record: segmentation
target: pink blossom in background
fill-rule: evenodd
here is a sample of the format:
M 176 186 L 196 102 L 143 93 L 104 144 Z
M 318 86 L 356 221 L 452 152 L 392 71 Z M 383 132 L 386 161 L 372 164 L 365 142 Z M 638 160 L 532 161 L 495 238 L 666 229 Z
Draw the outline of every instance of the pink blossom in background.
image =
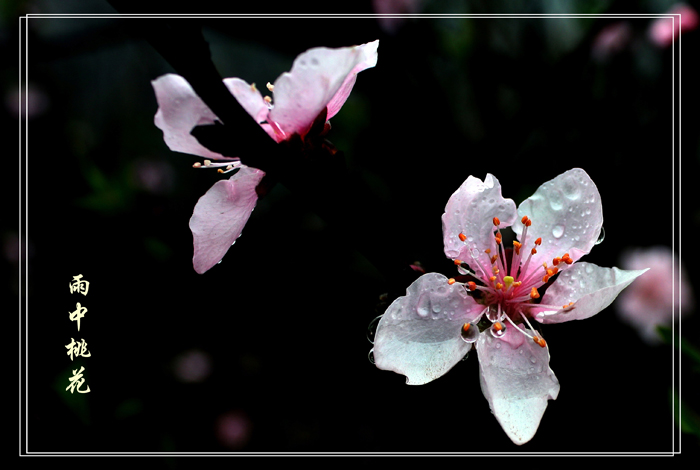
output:
M 198 383 L 203 381 L 211 375 L 212 363 L 211 358 L 209 354 L 201 350 L 193 349 L 185 351 L 177 356 L 173 361 L 172 366 L 173 372 L 175 376 L 179 381 L 187 383 Z
M 661 339 L 656 331 L 657 326 L 670 326 L 673 322 L 694 309 L 694 295 L 684 267 L 680 263 L 668 246 L 655 246 L 647 248 L 635 248 L 624 251 L 620 258 L 620 265 L 627 269 L 638 269 L 642 266 L 649 267 L 649 272 L 620 295 L 615 307 L 619 317 L 635 329 L 644 341 L 651 345 L 660 343 Z
M 666 13 L 671 14 L 680 14 L 680 22 L 678 18 L 659 18 L 654 20 L 651 24 L 648 31 L 648 35 L 653 44 L 659 47 L 668 47 L 678 38 L 679 34 L 691 31 L 697 28 L 700 21 L 698 14 L 691 6 L 684 4 L 677 4 Z
M 225 447 L 235 450 L 243 448 L 248 442 L 250 438 L 252 427 L 250 420 L 244 412 L 237 410 L 233 410 L 219 416 L 215 425 L 215 433 L 218 441 Z
M 591 52 L 593 59 L 601 62 L 605 61 L 614 55 L 619 53 L 627 47 L 632 37 L 632 28 L 628 21 L 622 21 L 607 25 L 597 34 L 593 41 Z
M 190 133 L 196 126 L 214 124 L 217 118 L 182 76 L 167 73 L 152 82 L 159 107 L 154 119 L 156 126 L 163 130 L 164 139 L 170 150 L 196 155 L 207 159 L 196 167 L 217 168 L 225 172 L 239 170 L 231 178 L 217 182 L 196 204 L 190 224 L 194 240 L 193 266 L 197 273 L 204 273 L 220 261 L 231 246 L 240 235 L 256 204 L 258 196 L 255 189 L 265 174 L 260 170 L 244 166 L 238 157 L 225 156 L 205 148 Z M 297 135 L 304 139 L 318 116 L 325 111 L 327 120 L 335 116 L 347 99 L 354 85 L 357 73 L 377 64 L 378 40 L 364 45 L 333 49 L 322 47 L 310 49 L 296 58 L 290 72 L 283 73 L 272 85 L 267 85 L 273 96 L 263 98 L 257 87 L 237 78 L 224 78 L 224 84 L 250 116 L 278 143 Z
M 377 16 L 377 20 L 383 31 L 389 34 L 393 34 L 397 32 L 406 19 L 406 18 L 397 15 L 418 13 L 422 7 L 423 0 L 372 0 L 372 6 L 375 13 L 386 16 Z
M 28 118 L 30 119 L 38 117 L 42 115 L 48 110 L 50 101 L 48 95 L 44 92 L 42 88 L 36 85 L 30 83 L 18 89 L 15 89 L 5 94 L 5 105 L 11 115 L 16 116 L 20 119 Z
M 489 173 L 483 182 L 471 175 L 450 198 L 442 216 L 445 255 L 454 261 L 463 281 L 433 273 L 424 274 L 408 287 L 406 296 L 396 299 L 381 318 L 376 331 L 373 353 L 376 367 L 406 375 L 408 385 L 425 384 L 445 374 L 475 346 L 478 353 L 481 389 L 498 421 L 510 439 L 519 445 L 529 441 L 535 434 L 549 399 L 557 399 L 560 384 L 549 366 L 549 345 L 531 322 L 556 323 L 589 318 L 606 308 L 618 294 L 646 270 L 625 271 L 578 261 L 597 244 L 603 221 L 600 193 L 583 169 L 572 169 L 543 184 L 517 208 L 512 200 L 503 198 L 498 180 Z M 504 248 L 501 230 L 511 226 L 517 237 L 511 255 Z M 540 291 L 547 287 L 540 300 Z

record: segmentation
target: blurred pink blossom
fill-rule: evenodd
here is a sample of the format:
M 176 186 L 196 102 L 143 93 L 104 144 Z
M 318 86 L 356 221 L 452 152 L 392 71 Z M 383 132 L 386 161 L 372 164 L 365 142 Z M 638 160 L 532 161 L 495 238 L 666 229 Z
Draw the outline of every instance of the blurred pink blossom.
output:
M 49 100 L 48 95 L 44 92 L 42 88 L 29 82 L 27 85 L 9 92 L 5 96 L 5 105 L 11 114 L 21 119 L 26 118 L 35 118 L 45 113 L 49 107 Z
M 177 379 L 186 383 L 195 383 L 204 381 L 211 373 L 212 368 L 210 355 L 204 351 L 193 349 L 182 353 L 175 358 L 172 365 L 174 374 Z
M 374 12 L 383 16 L 378 16 L 377 20 L 382 30 L 389 34 L 394 34 L 400 27 L 406 18 L 397 15 L 418 13 L 424 0 L 372 0 L 372 4 Z
M 233 410 L 219 416 L 216 422 L 215 429 L 215 433 L 218 441 L 225 447 L 235 450 L 243 448 L 248 442 L 250 438 L 252 428 L 250 420 L 243 411 Z
M 692 7 L 686 4 L 677 4 L 666 13 L 671 14 L 680 14 L 680 20 L 677 18 L 659 18 L 654 20 L 651 24 L 648 31 L 648 35 L 653 44 L 659 47 L 668 47 L 678 38 L 679 34 L 691 31 L 697 28 L 700 21 L 698 14 Z
M 381 317 L 376 330 L 373 353 L 376 367 L 405 375 L 410 385 L 425 384 L 445 374 L 474 347 L 478 354 L 481 389 L 493 413 L 509 438 L 518 445 L 528 442 L 536 432 L 549 400 L 557 399 L 560 385 L 549 365 L 549 345 L 531 323 L 551 324 L 586 319 L 601 312 L 646 269 L 627 271 L 578 261 L 596 245 L 603 223 L 602 205 L 598 189 L 584 170 L 574 168 L 543 184 L 517 208 L 513 200 L 503 198 L 499 181 L 489 173 L 483 181 L 471 175 L 449 199 L 442 216 L 444 252 L 455 264 L 464 282 L 435 273 L 424 274 L 408 287 L 406 295 L 395 300 Z M 504 249 L 501 230 L 511 226 L 517 236 L 511 257 Z
M 628 22 L 624 21 L 610 24 L 603 28 L 596 36 L 593 41 L 591 53 L 594 59 L 601 62 L 605 61 L 612 56 L 622 51 L 629 43 L 632 37 L 632 28 Z
M 669 326 L 682 315 L 686 314 L 694 308 L 694 296 L 684 268 L 668 246 L 655 246 L 648 248 L 636 248 L 627 250 L 620 256 L 620 265 L 626 269 L 639 269 L 643 266 L 650 268 L 649 272 L 621 294 L 616 305 L 616 309 L 621 319 L 636 329 L 643 340 L 649 344 L 659 344 L 661 340 L 656 331 L 657 326 Z
M 245 166 L 239 158 L 221 155 L 204 147 L 190 133 L 196 126 L 214 124 L 217 118 L 182 76 L 167 73 L 152 82 L 159 107 L 154 119 L 156 126 L 163 130 L 164 140 L 171 150 L 206 157 L 203 165 L 196 162 L 195 167 L 218 168 L 220 172 L 238 170 L 230 179 L 218 181 L 196 204 L 190 223 L 194 241 L 193 267 L 197 273 L 204 273 L 219 262 L 240 235 L 257 202 L 256 188 L 266 173 L 261 170 Z M 274 83 L 267 86 L 273 97 L 263 97 L 257 88 L 238 78 L 224 78 L 224 84 L 249 115 L 278 143 L 289 140 L 296 134 L 304 139 L 318 117 L 323 115 L 328 120 L 338 112 L 349 96 L 359 72 L 377 65 L 378 40 L 364 45 L 333 49 L 322 47 L 310 49 L 296 58 L 290 72 L 283 73 Z M 210 160 L 221 160 L 215 164 Z

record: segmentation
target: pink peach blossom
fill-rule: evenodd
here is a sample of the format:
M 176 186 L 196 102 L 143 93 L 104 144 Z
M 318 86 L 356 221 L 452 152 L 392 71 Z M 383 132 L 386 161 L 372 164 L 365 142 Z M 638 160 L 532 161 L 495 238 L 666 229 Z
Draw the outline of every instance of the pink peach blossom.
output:
M 649 266 L 649 273 L 622 293 L 616 303 L 616 309 L 620 318 L 634 328 L 645 342 L 651 345 L 660 343 L 661 339 L 656 330 L 657 326 L 670 326 L 673 322 L 694 308 L 694 297 L 691 284 L 684 268 L 670 248 L 665 246 L 655 246 L 647 248 L 635 248 L 624 251 L 620 257 L 620 265 L 627 269 L 639 269 L 643 266 Z
M 677 4 L 666 13 L 671 14 L 680 14 L 680 20 L 678 17 L 672 18 L 659 18 L 653 21 L 650 26 L 648 31 L 648 35 L 653 44 L 659 47 L 668 47 L 676 40 L 680 34 L 691 31 L 697 28 L 700 21 L 698 14 L 691 6 L 684 4 Z
M 159 108 L 153 121 L 163 132 L 165 142 L 171 150 L 195 155 L 206 158 L 203 165 L 197 162 L 196 167 L 217 168 L 225 172 L 238 170 L 231 178 L 217 182 L 196 204 L 190 224 L 194 240 L 193 267 L 200 275 L 219 262 L 241 233 L 257 202 L 256 187 L 265 174 L 263 171 L 245 166 L 238 157 L 226 156 L 208 149 L 199 143 L 190 132 L 197 126 L 214 124 L 218 118 L 196 94 L 188 82 L 179 75 L 165 74 L 152 82 Z M 269 88 L 273 95 L 264 99 L 257 87 L 237 78 L 224 78 L 224 83 L 246 112 L 278 143 L 297 135 L 304 139 L 317 117 L 325 110 L 327 119 L 332 118 L 346 101 L 354 85 L 357 73 L 376 65 L 378 40 L 358 46 L 332 49 L 323 47 L 310 49 L 296 58 L 290 72 L 283 73 Z
M 376 367 L 406 375 L 408 384 L 425 384 L 443 375 L 475 347 L 479 357 L 481 389 L 498 421 L 510 439 L 520 446 L 535 435 L 549 399 L 556 399 L 560 384 L 549 366 L 549 346 L 531 322 L 555 323 L 588 318 L 603 310 L 644 270 L 626 271 L 579 261 L 597 242 L 603 223 L 601 199 L 595 184 L 583 169 L 572 169 L 545 183 L 517 208 L 512 200 L 503 198 L 498 180 L 489 173 L 483 182 L 471 175 L 450 198 L 442 216 L 445 255 L 456 263 L 464 282 L 436 273 L 425 274 L 408 287 L 406 296 L 398 298 L 390 305 L 377 326 L 373 351 Z M 517 237 L 510 257 L 505 253 L 501 231 L 511 225 Z M 540 290 L 546 286 L 546 290 L 540 300 Z

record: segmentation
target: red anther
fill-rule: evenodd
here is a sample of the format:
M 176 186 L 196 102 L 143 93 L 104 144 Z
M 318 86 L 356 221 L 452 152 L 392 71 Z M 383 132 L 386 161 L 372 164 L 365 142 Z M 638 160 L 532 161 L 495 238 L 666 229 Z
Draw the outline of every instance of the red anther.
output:
M 529 220 L 528 216 L 523 216 L 521 220 L 521 223 L 525 225 L 527 225 L 527 224 Z
M 543 275 L 542 282 L 544 282 L 545 283 L 549 281 L 550 276 L 549 275 L 545 275 L 544 277 Z
M 555 266 L 556 266 L 563 260 L 559 257 L 557 257 L 552 260 L 552 264 Z
M 475 282 L 471 281 L 466 283 L 470 291 L 474 291 L 476 288 L 477 287 Z
M 534 248 L 532 248 L 531 253 L 533 255 L 535 255 L 537 252 L 538 251 Z
M 495 281 L 497 279 L 496 276 L 492 276 L 488 279 L 492 282 Z
M 496 289 L 498 290 L 502 290 L 503 288 L 503 284 L 499 283 L 498 282 L 495 286 Z
M 459 237 L 462 242 L 464 242 L 467 238 L 463 233 L 459 233 Z
M 495 264 L 496 260 L 498 259 L 498 255 L 494 255 L 494 256 L 490 258 L 491 263 L 494 264 Z
M 454 262 L 455 265 L 460 266 L 463 262 L 461 260 L 457 259 L 455 259 Z
M 566 258 L 568 259 L 564 260 L 566 264 L 571 265 L 574 261 L 574 260 L 570 258 Z
M 499 331 L 503 330 L 504 328 L 503 324 L 500 322 L 495 322 L 493 325 L 496 330 Z
M 535 240 L 535 245 L 541 245 L 542 241 L 542 238 L 540 237 Z
M 448 283 L 449 285 L 453 285 L 456 281 L 454 278 L 450 278 L 449 280 L 448 278 Z
M 539 346 L 544 348 L 546 345 L 546 343 L 544 339 L 540 337 L 536 336 L 534 336 L 533 339 L 534 342 L 539 345 Z
M 522 281 L 515 281 L 513 284 L 514 287 L 520 287 L 518 286 L 522 285 Z
M 484 251 L 486 254 L 490 254 L 491 252 L 491 250 L 489 249 L 487 249 Z
M 465 323 L 462 328 L 462 331 L 467 332 L 469 329 L 471 325 L 469 324 L 471 323 Z
M 547 275 L 551 277 L 551 276 L 555 275 L 558 271 L 558 268 L 555 267 L 547 269 Z
M 493 222 L 494 226 L 498 226 L 500 225 L 500 221 L 498 217 L 494 217 L 493 220 Z
M 499 245 L 502 243 L 502 238 L 500 237 L 496 237 L 495 240 L 498 246 Z
M 513 241 L 513 244 L 516 254 L 518 254 L 520 253 L 520 249 L 522 245 L 521 243 L 517 241 Z
M 540 296 L 536 288 L 534 286 L 531 290 L 530 296 L 532 299 L 536 299 L 540 297 Z

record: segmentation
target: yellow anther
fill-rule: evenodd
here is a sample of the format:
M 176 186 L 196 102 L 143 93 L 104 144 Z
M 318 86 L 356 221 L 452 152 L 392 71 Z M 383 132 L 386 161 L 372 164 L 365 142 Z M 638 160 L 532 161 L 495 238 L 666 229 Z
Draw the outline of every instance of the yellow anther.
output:
M 495 286 L 496 289 L 499 290 L 503 289 L 503 284 L 499 283 L 498 282 Z
M 269 104 L 270 103 L 272 102 L 272 98 L 270 96 L 266 96 L 263 98 L 265 102 Z
M 193 168 L 199 168 L 203 165 L 199 162 L 195 162 L 193 165 Z
M 540 297 L 540 296 L 536 288 L 534 286 L 531 290 L 530 296 L 532 299 L 536 299 Z
M 505 276 L 503 279 L 506 289 L 508 289 L 512 286 L 514 282 L 514 278 L 511 276 Z
M 274 85 L 273 85 L 269 82 L 267 82 L 266 86 L 269 91 L 272 92 L 274 89 Z
M 211 160 L 206 159 L 206 161 L 205 159 L 203 163 L 204 165 L 205 166 L 210 166 L 212 162 L 211 161 Z
M 223 171 L 220 167 L 217 171 L 217 172 L 222 174 L 223 172 L 224 174 L 224 169 Z
M 448 278 L 448 283 L 449 285 L 453 285 L 456 281 L 454 278 L 450 278 L 449 280 Z

